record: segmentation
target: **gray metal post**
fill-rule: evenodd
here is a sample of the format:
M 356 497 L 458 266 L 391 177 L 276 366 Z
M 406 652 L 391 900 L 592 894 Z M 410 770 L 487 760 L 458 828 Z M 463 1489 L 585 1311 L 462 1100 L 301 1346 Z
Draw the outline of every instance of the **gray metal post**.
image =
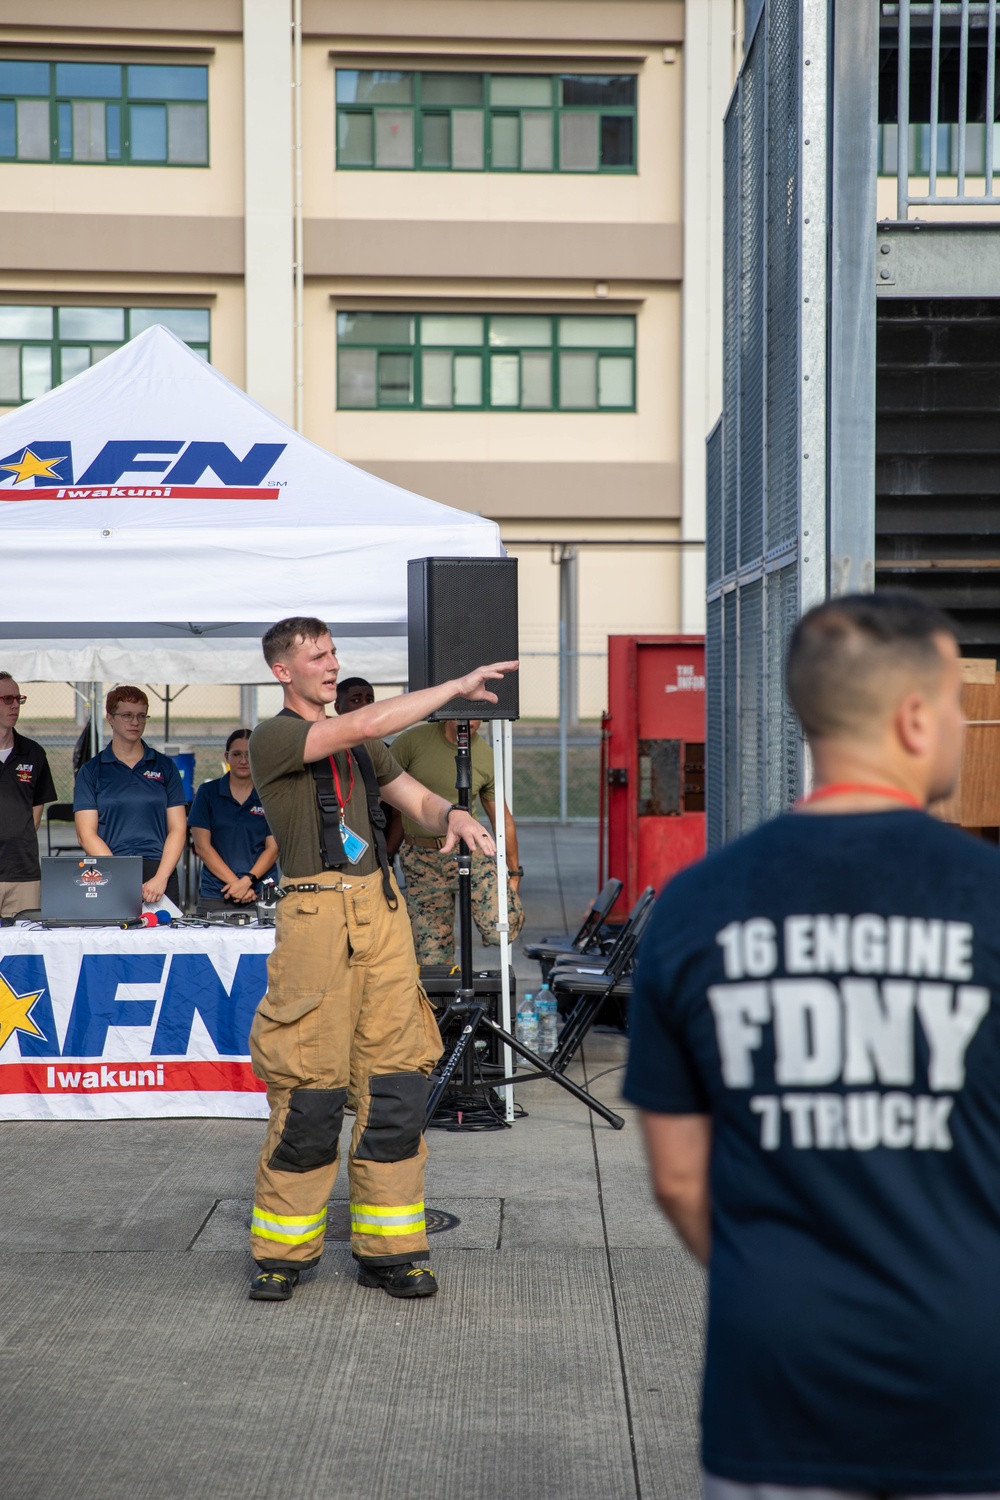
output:
M 579 721 L 579 664 L 578 597 L 578 553 L 574 546 L 562 546 L 559 553 L 559 602 L 560 620 L 565 626 L 565 651 L 566 657 L 564 686 L 561 691 L 565 693 L 565 717 L 568 725 L 576 727 Z
M 874 274 L 877 210 L 877 127 L 879 8 L 869 0 L 834 0 L 831 69 L 832 108 L 829 375 L 829 590 L 831 596 L 874 588 L 875 412 L 875 295 Z
M 897 219 L 901 221 L 908 219 L 909 187 L 909 114 L 910 38 L 910 0 L 899 0 L 897 120 Z M 935 173 L 936 177 L 936 150 L 935 146 Z M 874 24 L 878 25 L 877 17 Z
M 827 181 L 831 131 L 828 115 L 829 38 L 826 5 L 808 4 L 802 8 L 802 89 L 800 307 L 801 369 L 798 460 L 800 500 L 798 551 L 799 557 L 799 610 L 803 611 L 822 601 L 827 595 L 827 366 L 828 204 Z
M 240 727 L 249 728 L 255 728 L 257 724 L 257 687 L 253 685 L 240 685 Z
M 91 757 L 97 754 L 101 748 L 101 717 L 103 705 L 103 682 L 93 681 L 89 685 L 90 711 L 90 751 Z
M 559 624 L 559 788 L 559 823 L 564 826 L 568 820 L 568 718 L 567 714 L 568 700 L 568 669 L 566 631 L 566 621 L 561 618 Z

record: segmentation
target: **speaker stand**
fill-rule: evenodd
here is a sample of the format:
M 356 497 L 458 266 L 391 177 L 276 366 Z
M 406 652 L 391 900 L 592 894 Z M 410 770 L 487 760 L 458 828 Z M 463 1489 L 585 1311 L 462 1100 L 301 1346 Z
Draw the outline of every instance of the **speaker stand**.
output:
M 624 1120 L 571 1080 L 555 1070 L 545 1059 L 522 1044 L 513 1032 L 506 1031 L 487 1014 L 487 1009 L 475 995 L 472 967 L 471 848 L 461 839 L 457 856 L 460 938 L 459 985 L 454 999 L 447 1006 L 441 1020 L 442 1025 L 454 1017 L 464 1021 L 453 1049 L 438 1072 L 428 1100 L 425 1118 L 425 1130 L 441 1105 L 446 1090 L 457 1083 L 467 1093 L 479 1087 L 476 1082 L 474 1044 L 477 1032 L 483 1026 L 525 1060 L 541 1075 L 551 1079 L 618 1130 L 624 1127 Z M 468 719 L 456 721 L 456 784 L 459 807 L 470 810 L 471 775 L 470 726 Z M 503 815 L 503 787 L 497 793 L 498 817 Z

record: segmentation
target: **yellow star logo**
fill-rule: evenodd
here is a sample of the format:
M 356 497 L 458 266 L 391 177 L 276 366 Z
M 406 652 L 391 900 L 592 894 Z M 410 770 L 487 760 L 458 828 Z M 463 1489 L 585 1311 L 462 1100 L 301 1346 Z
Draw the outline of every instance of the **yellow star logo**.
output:
M 0 976 L 0 1050 L 15 1031 L 43 1038 L 43 1033 L 30 1018 L 29 1012 L 43 992 L 41 991 L 20 995 L 15 993 L 1 973 Z
M 30 448 L 26 448 L 19 463 L 15 464 L 0 464 L 0 469 L 11 471 L 15 474 L 15 485 L 36 477 L 53 479 L 58 477 L 52 473 L 55 466 L 64 461 L 66 456 L 43 459 L 35 455 Z

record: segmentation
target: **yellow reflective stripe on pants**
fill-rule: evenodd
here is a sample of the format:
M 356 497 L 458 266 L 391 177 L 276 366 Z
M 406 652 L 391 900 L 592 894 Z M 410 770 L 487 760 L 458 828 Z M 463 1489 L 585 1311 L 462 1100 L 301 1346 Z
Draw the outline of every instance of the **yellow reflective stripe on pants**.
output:
M 302 1216 L 284 1216 L 265 1212 L 254 1205 L 251 1223 L 251 1233 L 259 1238 L 291 1245 L 303 1243 L 322 1235 L 326 1227 L 327 1211 L 326 1207 L 318 1215 Z
M 351 1204 L 352 1229 L 356 1234 L 387 1236 L 417 1234 L 426 1228 L 423 1202 L 414 1204 L 387 1207 L 367 1204 Z

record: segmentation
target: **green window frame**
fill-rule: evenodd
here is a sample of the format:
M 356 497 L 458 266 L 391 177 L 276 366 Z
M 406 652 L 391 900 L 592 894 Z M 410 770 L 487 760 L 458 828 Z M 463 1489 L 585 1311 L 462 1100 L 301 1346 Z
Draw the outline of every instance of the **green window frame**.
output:
M 635 175 L 637 171 L 637 74 L 536 74 L 336 69 L 337 170 L 352 171 L 480 171 L 535 173 Z
M 0 56 L 0 163 L 12 162 L 173 167 L 208 167 L 209 161 L 208 67 L 204 65 L 16 59 Z
M 636 411 L 636 320 L 633 314 L 519 314 L 385 312 L 361 310 L 338 312 L 338 410 L 449 411 L 626 413 Z
M 210 311 L 204 308 L 162 308 L 65 304 L 0 304 L 0 407 L 20 406 L 82 372 L 157 322 L 169 327 L 206 361 L 210 360 Z

